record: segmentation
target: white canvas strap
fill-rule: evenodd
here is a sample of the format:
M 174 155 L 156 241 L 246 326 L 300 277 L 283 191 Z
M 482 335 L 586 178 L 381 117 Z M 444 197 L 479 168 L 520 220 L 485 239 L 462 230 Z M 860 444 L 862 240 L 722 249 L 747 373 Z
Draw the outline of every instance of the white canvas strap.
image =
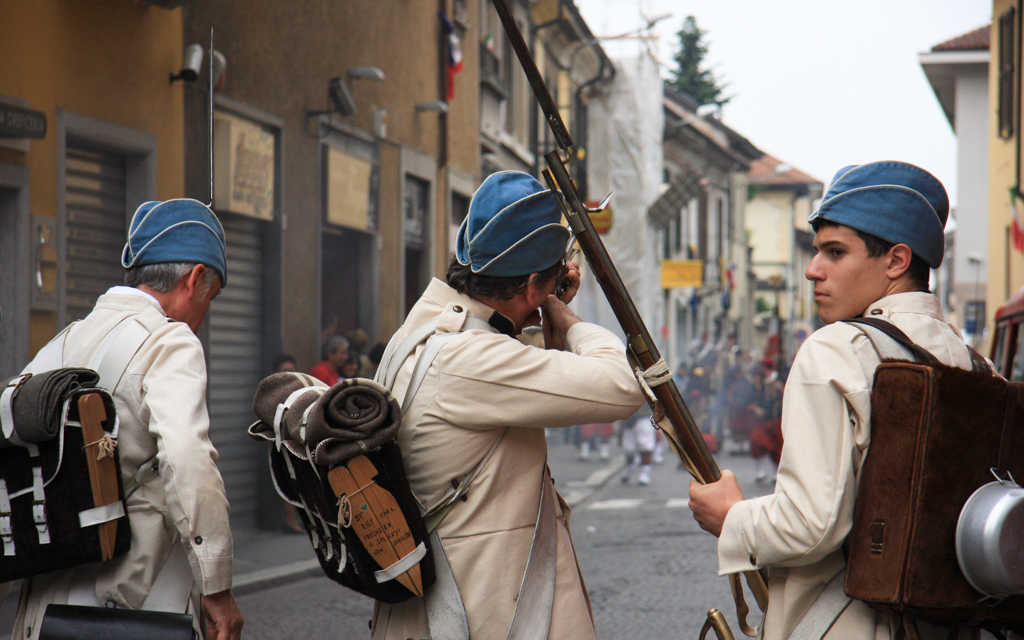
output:
M 401 366 L 418 346 L 435 332 L 438 321 L 437 318 L 418 327 L 399 343 L 395 342 L 400 334 L 396 334 L 388 345 L 391 350 L 391 357 L 381 363 L 378 373 L 379 380 L 375 380 L 390 390 L 393 386 Z M 391 346 L 397 344 L 396 348 Z
M 853 600 L 844 593 L 845 568 L 831 580 L 826 585 L 799 622 L 791 635 L 789 640 L 820 640 L 826 635 L 840 615 L 845 611 Z
M 120 500 L 110 504 L 78 512 L 79 517 L 80 527 L 83 528 L 96 525 L 123 517 L 125 513 L 123 502 Z
M 916 358 L 912 351 L 879 329 L 870 325 L 858 323 L 853 325 L 864 334 L 872 344 L 876 352 L 881 360 L 901 360 L 916 361 Z
M 0 479 L 0 538 L 2 538 L 5 556 L 15 556 L 15 545 L 13 537 L 13 528 L 10 499 L 5 479 Z
M 149 330 L 136 320 L 134 315 L 119 322 L 107 336 L 95 356 L 90 367 L 99 374 L 99 386 L 108 390 L 113 393 L 127 369 L 129 364 L 150 334 Z
M 34 522 L 37 530 L 40 545 L 50 543 L 50 536 L 48 527 L 43 475 L 41 467 L 33 467 L 33 483 L 32 487 L 33 501 L 33 506 L 32 510 Z
M 23 440 L 18 436 L 14 427 L 13 408 L 13 398 L 14 394 L 20 385 L 32 375 L 26 373 L 12 379 L 0 394 L 0 428 L 2 428 L 3 438 L 7 441 L 14 445 L 25 447 L 32 446 Z
M 425 545 L 422 541 L 414 550 L 390 566 L 384 569 L 375 572 L 375 578 L 378 583 L 382 583 L 396 578 L 410 569 L 415 565 L 419 563 L 426 554 L 426 549 Z
M 427 373 L 433 362 L 445 344 L 460 334 L 452 332 L 434 335 L 428 338 L 424 349 L 417 360 L 401 406 L 402 415 L 405 415 Z

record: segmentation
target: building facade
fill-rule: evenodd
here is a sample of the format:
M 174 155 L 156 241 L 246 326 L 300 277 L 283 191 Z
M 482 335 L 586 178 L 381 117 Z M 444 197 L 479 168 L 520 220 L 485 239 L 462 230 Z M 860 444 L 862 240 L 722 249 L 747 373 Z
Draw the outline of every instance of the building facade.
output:
M 184 142 L 183 85 L 168 78 L 182 67 L 182 11 L 115 0 L 77 3 L 42 0 L 29 3 L 5 2 L 0 27 L 0 174 L 0 377 L 16 374 L 63 326 L 88 314 L 99 295 L 112 285 L 124 284 L 120 256 L 132 213 L 145 200 L 179 197 L 184 189 Z
M 746 226 L 747 175 L 751 162 L 763 154 L 750 142 L 715 118 L 697 114 L 700 106 L 687 96 L 666 88 L 663 103 L 665 118 L 663 138 L 664 168 L 662 194 L 649 210 L 648 220 L 657 230 L 656 250 L 662 264 L 667 351 L 667 361 L 674 367 L 689 358 L 694 346 L 708 340 L 713 344 L 724 343 L 731 335 L 741 347 L 748 349 L 754 346 L 752 281 Z M 668 282 L 664 277 L 668 267 L 690 270 L 687 278 Z
M 751 249 L 751 270 L 754 276 L 754 292 L 755 328 L 758 344 L 768 344 L 772 338 L 780 360 L 789 363 L 804 339 L 820 325 L 813 294 L 813 283 L 807 280 L 804 274 L 814 253 L 813 244 L 814 232 L 807 220 L 823 190 L 823 184 L 818 180 L 770 155 L 766 154 L 752 163 L 748 176 L 748 200 L 746 208 L 746 221 Z
M 991 24 L 932 47 L 931 51 L 919 55 L 919 61 L 957 138 L 957 168 L 958 202 L 947 231 L 951 236 L 947 255 L 936 282 L 948 319 L 962 329 L 969 341 L 979 342 L 986 323 L 985 318 L 993 314 L 996 308 L 986 305 L 989 231 L 989 163 L 990 121 L 989 90 L 990 38 Z

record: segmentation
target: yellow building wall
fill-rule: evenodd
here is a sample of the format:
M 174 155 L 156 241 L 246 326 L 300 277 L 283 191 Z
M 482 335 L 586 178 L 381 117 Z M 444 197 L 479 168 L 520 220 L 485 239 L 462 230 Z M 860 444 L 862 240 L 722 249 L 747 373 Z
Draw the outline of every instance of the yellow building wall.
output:
M 1024 285 L 1024 256 L 1010 248 L 1008 237 L 1011 220 L 1011 204 L 1008 190 L 1017 183 L 1018 177 L 1014 175 L 1016 168 L 1016 137 L 1020 130 L 1020 87 L 1016 96 L 1018 119 L 1015 124 L 1015 136 L 1010 138 L 1002 138 L 999 134 L 999 67 L 998 60 L 999 44 L 998 19 L 1009 7 L 1018 5 L 1014 0 L 993 0 L 993 26 L 990 49 L 993 53 L 993 63 L 989 65 L 989 208 L 986 313 L 987 317 L 988 335 L 992 336 L 996 309 L 1015 291 Z M 1018 58 L 1017 65 L 1024 63 L 1024 59 Z
M 157 137 L 156 198 L 165 199 L 184 195 L 184 130 L 182 82 L 171 84 L 168 76 L 180 68 L 183 49 L 181 11 L 155 8 L 137 8 L 125 0 L 97 0 L 86 2 L 66 0 L 0 1 L 0 95 L 28 101 L 31 109 L 46 113 L 49 128 L 44 140 L 32 140 L 28 154 L 0 148 L 0 161 L 26 165 L 29 170 L 30 212 L 35 215 L 57 217 L 57 129 L 58 109 L 152 134 Z M 56 333 L 56 318 L 53 312 L 34 312 L 30 323 L 32 355 Z
M 747 228 L 749 232 L 749 243 L 752 248 L 752 263 L 779 263 L 779 267 L 754 267 L 759 278 L 765 278 L 773 273 L 783 273 L 782 264 L 790 262 L 790 240 L 792 233 L 792 195 L 787 192 L 766 192 L 760 193 L 747 202 L 745 215 Z

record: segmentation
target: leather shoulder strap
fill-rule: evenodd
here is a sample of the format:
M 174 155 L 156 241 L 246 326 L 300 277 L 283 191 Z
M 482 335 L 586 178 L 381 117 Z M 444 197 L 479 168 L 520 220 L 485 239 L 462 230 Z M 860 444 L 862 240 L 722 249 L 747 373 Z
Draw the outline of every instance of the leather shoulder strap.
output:
M 906 358 L 906 355 L 888 355 L 893 352 L 877 339 L 877 332 L 884 334 L 901 345 L 904 349 L 913 356 L 909 359 L 919 362 L 931 364 L 939 364 L 940 362 L 935 356 L 915 343 L 901 330 L 892 323 L 878 318 L 859 317 L 843 321 L 853 325 L 861 325 L 861 330 L 872 342 L 882 359 L 893 359 Z M 864 326 L 877 331 L 865 330 Z

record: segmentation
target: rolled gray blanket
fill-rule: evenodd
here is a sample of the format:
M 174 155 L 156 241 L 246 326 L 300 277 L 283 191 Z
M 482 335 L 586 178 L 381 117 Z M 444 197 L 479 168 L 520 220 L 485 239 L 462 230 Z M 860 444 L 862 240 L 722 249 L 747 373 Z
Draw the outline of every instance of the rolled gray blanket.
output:
M 29 376 L 15 389 L 11 398 L 11 415 L 13 419 L 13 432 L 21 441 L 31 444 L 37 444 L 53 439 L 59 433 L 65 402 L 71 395 L 82 389 L 94 388 L 99 383 L 99 375 L 91 369 L 64 368 Z M 3 425 L 4 429 L 0 433 L 0 447 L 17 446 L 3 435 L 7 433 L 8 425 Z M 15 377 L 0 383 L 0 393 L 5 392 Z
M 307 374 L 279 373 L 265 378 L 259 385 L 254 401 L 254 410 L 260 421 L 248 428 L 250 436 L 259 441 L 275 441 L 274 421 L 281 416 L 281 444 L 299 458 L 312 460 L 317 465 L 333 467 L 357 455 L 375 450 L 383 444 L 396 438 L 401 419 L 400 407 L 387 389 L 373 381 L 360 378 L 346 379 L 329 388 Z M 280 407 L 289 404 L 286 410 Z
M 306 440 L 315 463 L 323 466 L 332 467 L 356 456 L 377 449 L 383 444 L 396 438 L 401 421 L 401 411 L 398 403 L 384 386 L 367 379 L 351 378 L 342 381 L 330 388 L 314 406 L 310 414 L 306 434 Z
M 306 374 L 291 372 L 281 372 L 267 377 L 259 384 L 253 403 L 254 411 L 260 421 L 249 427 L 249 436 L 258 441 L 276 441 L 274 424 L 280 410 L 282 425 L 282 445 L 299 458 L 305 460 L 309 458 L 305 446 L 306 439 L 302 423 L 302 419 L 310 405 L 318 400 L 329 388 L 319 380 Z M 287 410 L 279 409 L 279 405 L 287 403 L 291 400 Z

